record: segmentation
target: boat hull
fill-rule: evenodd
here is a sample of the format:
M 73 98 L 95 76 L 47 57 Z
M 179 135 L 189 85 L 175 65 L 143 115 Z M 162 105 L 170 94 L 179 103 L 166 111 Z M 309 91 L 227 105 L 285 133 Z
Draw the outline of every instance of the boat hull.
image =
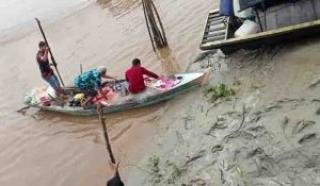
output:
M 133 99 L 129 101 L 119 104 L 103 107 L 103 113 L 105 114 L 119 112 L 148 106 L 152 105 L 169 100 L 177 96 L 187 92 L 201 85 L 201 81 L 204 73 L 187 73 L 178 75 L 186 76 L 191 74 L 195 77 L 191 79 L 187 82 L 184 82 L 180 85 L 170 90 L 158 93 L 154 95 L 148 96 L 142 99 Z M 36 105 L 26 104 L 32 107 L 38 108 L 42 110 L 70 115 L 79 116 L 90 116 L 97 115 L 96 106 L 93 106 L 90 108 L 75 107 L 65 106 L 64 107 L 55 105 L 50 106 Z

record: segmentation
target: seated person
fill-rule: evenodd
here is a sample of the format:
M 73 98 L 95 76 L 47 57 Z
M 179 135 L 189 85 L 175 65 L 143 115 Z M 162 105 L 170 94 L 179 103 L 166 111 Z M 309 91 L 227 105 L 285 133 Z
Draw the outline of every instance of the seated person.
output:
M 132 67 L 128 70 L 126 71 L 125 76 L 127 81 L 129 85 L 128 89 L 130 93 L 135 94 L 137 94 L 143 92 L 146 88 L 146 86 L 144 80 L 144 75 L 157 79 L 160 77 L 156 74 L 148 70 L 141 66 L 141 62 L 139 58 L 138 60 L 137 58 L 132 61 Z
M 86 98 L 86 99 L 82 104 L 82 106 L 86 106 L 93 98 L 99 94 L 100 96 L 101 94 L 102 78 L 116 80 L 115 78 L 108 75 L 107 74 L 107 68 L 102 66 L 95 69 L 90 70 L 81 74 L 75 78 L 74 82 L 76 87 L 80 88 L 81 91 L 85 94 Z

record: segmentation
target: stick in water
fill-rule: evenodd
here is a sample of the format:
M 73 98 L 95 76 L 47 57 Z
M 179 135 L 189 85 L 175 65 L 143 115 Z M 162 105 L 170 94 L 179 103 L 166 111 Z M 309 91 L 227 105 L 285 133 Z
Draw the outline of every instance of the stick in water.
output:
M 115 161 L 114 155 L 112 151 L 111 143 L 110 142 L 107 129 L 105 122 L 105 119 L 103 117 L 102 105 L 100 103 L 97 107 L 97 110 L 99 115 L 99 119 L 101 123 L 104 133 L 104 135 L 106 143 L 107 151 L 108 149 L 110 159 L 113 164 L 116 164 L 116 159 Z M 120 175 L 117 169 L 116 168 L 115 176 L 119 178 L 121 182 Z
M 50 54 L 52 63 L 55 68 L 56 71 L 60 81 L 63 87 L 64 87 L 64 83 L 61 76 L 57 66 L 57 64 L 53 55 L 50 47 L 44 32 L 39 19 L 35 18 L 35 19 L 37 23 L 41 33 L 46 44 L 48 48 L 48 50 Z
M 99 119 L 101 123 L 104 133 L 104 137 L 106 142 L 106 146 L 109 153 L 109 156 L 112 163 L 115 164 L 116 162 L 113 154 L 111 145 L 108 134 L 107 128 L 105 123 L 105 119 L 103 117 L 102 106 L 99 104 L 97 108 L 98 109 Z

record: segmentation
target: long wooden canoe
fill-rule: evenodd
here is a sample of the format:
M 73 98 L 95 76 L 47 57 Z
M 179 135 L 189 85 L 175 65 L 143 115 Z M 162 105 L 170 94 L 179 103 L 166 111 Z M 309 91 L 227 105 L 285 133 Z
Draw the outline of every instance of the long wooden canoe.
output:
M 146 91 L 137 96 L 134 96 L 128 100 L 124 99 L 109 106 L 103 107 L 103 112 L 104 114 L 116 112 L 124 111 L 137 108 L 144 107 L 168 100 L 193 89 L 201 85 L 201 81 L 204 73 L 200 72 L 193 72 L 195 73 L 190 73 L 176 74 L 175 76 L 182 80 L 179 83 L 167 90 L 159 90 L 153 87 L 148 87 Z M 91 116 L 97 114 L 96 107 L 94 106 L 90 108 L 75 107 L 67 106 L 61 106 L 55 105 L 47 106 L 37 103 L 24 103 L 32 107 L 38 108 L 42 110 L 78 116 Z

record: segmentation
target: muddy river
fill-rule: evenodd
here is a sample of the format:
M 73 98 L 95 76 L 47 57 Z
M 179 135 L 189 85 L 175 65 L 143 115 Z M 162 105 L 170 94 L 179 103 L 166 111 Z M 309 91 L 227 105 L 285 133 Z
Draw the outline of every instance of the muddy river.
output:
M 241 51 L 227 58 L 218 53 L 203 55 L 192 68 L 211 67 L 210 87 L 220 83 L 236 86 L 236 95 L 227 101 L 216 104 L 209 101 L 203 94 L 204 88 L 190 92 L 169 102 L 142 109 L 107 115 L 107 123 L 116 158 L 121 161 L 120 171 L 125 182 L 131 185 L 186 185 L 320 185 L 319 174 L 320 170 L 319 133 L 319 86 L 308 88 L 313 81 L 319 82 L 319 67 L 320 50 L 319 39 L 310 39 L 302 42 L 250 52 Z M 99 4 L 90 0 L 72 0 L 68 1 L 38 0 L 27 1 L 19 0 L 0 0 L 0 71 L 1 77 L 0 90 L 0 186 L 71 186 L 104 185 L 111 173 L 108 167 L 108 158 L 101 127 L 97 117 L 82 118 L 44 112 L 34 109 L 29 109 L 24 112 L 17 112 L 23 105 L 24 94 L 33 87 L 46 85 L 40 75 L 35 59 L 38 43 L 42 38 L 32 17 L 37 17 L 41 19 L 61 73 L 66 84 L 72 84 L 74 78 L 80 71 L 80 64 L 85 70 L 101 65 L 106 65 L 110 75 L 122 78 L 132 59 L 136 57 L 141 58 L 143 65 L 158 73 L 165 74 L 184 72 L 200 53 L 199 46 L 208 12 L 216 8 L 218 0 L 155 0 L 165 28 L 170 48 L 161 51 L 157 54 L 153 52 L 145 24 L 141 2 L 136 0 L 98 0 Z M 143 162 L 154 154 L 159 157 L 158 173 L 154 174 Z M 156 180 L 149 180 L 155 175 Z
M 140 1 L 128 0 L 117 0 L 101 3 L 81 0 L 65 1 L 55 1 L 51 0 L 39 1 L 35 0 L 26 2 L 21 0 L 10 1 L 0 0 L 1 13 L 0 56 L 0 72 L 2 79 L 0 83 L 1 94 L 0 101 L 0 116 L 1 120 L 0 131 L 0 185 L 7 186 L 25 186 L 30 185 L 37 186 L 104 185 L 107 178 L 110 174 L 107 164 L 107 157 L 100 125 L 97 118 L 80 118 L 42 112 L 36 109 L 30 109 L 23 113 L 16 113 L 23 105 L 24 93 L 33 87 L 46 84 L 41 78 L 35 59 L 38 41 L 42 39 L 36 25 L 32 19 L 37 16 L 41 19 L 65 82 L 71 84 L 74 78 L 80 71 L 80 63 L 85 70 L 100 65 L 107 65 L 111 75 L 122 78 L 124 70 L 130 66 L 130 61 L 136 57 L 140 57 L 145 66 L 159 73 L 164 74 L 183 71 L 197 53 L 208 11 L 217 7 L 214 0 L 169 0 L 155 1 L 162 18 L 168 38 L 170 49 L 165 50 L 158 54 L 153 53 L 148 36 Z M 160 117 L 167 108 L 165 104 L 148 108 L 116 114 L 108 115 L 107 119 L 116 156 L 121 160 L 121 170 L 125 179 L 127 168 L 134 162 L 138 161 L 145 152 L 152 150 L 151 138 L 157 131 L 157 125 L 152 124 L 154 119 Z

